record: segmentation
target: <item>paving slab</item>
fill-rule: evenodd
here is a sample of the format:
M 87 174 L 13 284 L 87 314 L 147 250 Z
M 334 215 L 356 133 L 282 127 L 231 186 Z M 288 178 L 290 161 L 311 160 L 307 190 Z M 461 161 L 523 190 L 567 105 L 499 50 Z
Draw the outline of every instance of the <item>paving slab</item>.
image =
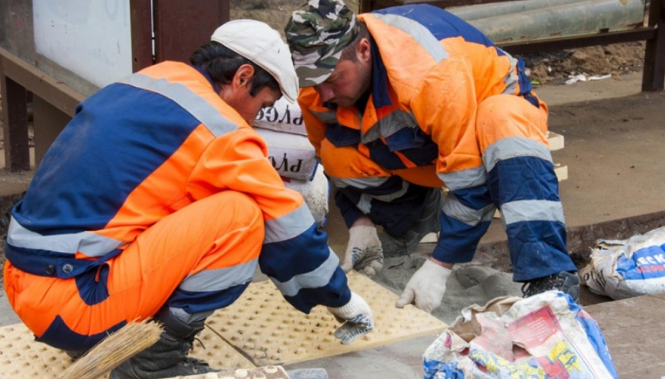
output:
M 665 322 L 662 317 L 665 312 L 665 293 L 655 296 L 643 296 L 591 305 L 584 308 L 597 322 L 604 336 L 620 379 L 662 379 L 665 375 L 665 350 L 662 345 L 665 340 Z

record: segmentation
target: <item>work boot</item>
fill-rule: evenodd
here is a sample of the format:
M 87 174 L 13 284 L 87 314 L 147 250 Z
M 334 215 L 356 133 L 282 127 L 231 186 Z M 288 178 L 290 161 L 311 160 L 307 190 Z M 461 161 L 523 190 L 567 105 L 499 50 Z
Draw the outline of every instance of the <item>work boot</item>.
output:
M 562 272 L 548 276 L 527 281 L 523 284 L 522 289 L 523 297 L 525 298 L 551 290 L 557 290 L 569 294 L 576 303 L 579 298 L 579 278 L 577 273 L 571 273 L 563 271 Z
M 425 206 L 418 220 L 405 232 L 398 236 L 393 236 L 384 231 L 378 234 L 381 241 L 384 257 L 392 257 L 406 255 L 416 250 L 421 240 L 429 233 L 438 233 L 441 228 L 439 216 L 442 208 L 443 200 L 442 190 L 438 189 L 432 189 L 428 194 L 425 200 Z
M 164 329 L 159 339 L 155 344 L 126 361 L 111 372 L 110 379 L 145 379 L 168 378 L 180 376 L 193 375 L 219 371 L 209 367 L 207 362 L 186 356 L 192 348 L 192 344 L 195 337 L 204 327 L 204 320 L 188 324 L 174 316 L 168 309 L 164 308 L 155 317 L 156 321 L 163 323 Z

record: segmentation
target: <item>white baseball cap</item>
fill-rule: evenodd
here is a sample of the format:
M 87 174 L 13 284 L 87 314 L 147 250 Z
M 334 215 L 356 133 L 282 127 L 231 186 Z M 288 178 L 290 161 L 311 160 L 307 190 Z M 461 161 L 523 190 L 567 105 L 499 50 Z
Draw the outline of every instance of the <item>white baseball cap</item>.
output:
M 226 22 L 215 30 L 210 39 L 221 44 L 266 70 L 276 79 L 280 86 L 283 96 L 292 102 L 296 102 L 298 95 L 298 78 L 293 65 L 290 51 L 288 46 L 282 39 L 279 33 L 268 25 L 259 21 L 247 19 L 240 19 Z

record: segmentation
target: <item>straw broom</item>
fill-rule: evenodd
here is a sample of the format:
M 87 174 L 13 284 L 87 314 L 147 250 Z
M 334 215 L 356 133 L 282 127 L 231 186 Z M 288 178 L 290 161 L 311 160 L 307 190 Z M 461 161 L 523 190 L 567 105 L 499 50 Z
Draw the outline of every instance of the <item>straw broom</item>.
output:
M 76 361 L 58 376 L 58 379 L 96 379 L 106 374 L 128 359 L 151 346 L 158 341 L 162 332 L 163 328 L 161 324 L 146 320 L 139 322 L 130 322 L 106 338 L 95 346 L 83 356 Z

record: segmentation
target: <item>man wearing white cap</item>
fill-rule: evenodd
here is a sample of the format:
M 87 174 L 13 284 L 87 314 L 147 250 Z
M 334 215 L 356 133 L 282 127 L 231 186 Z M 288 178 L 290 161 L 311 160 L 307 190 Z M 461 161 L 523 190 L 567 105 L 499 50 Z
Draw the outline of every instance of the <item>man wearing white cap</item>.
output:
M 5 289 L 14 310 L 40 341 L 78 356 L 130 321 L 152 317 L 166 327 L 159 341 L 112 371 L 111 378 L 167 378 L 215 371 L 204 362 L 186 356 L 196 335 L 204 328 L 204 320 L 215 311 L 233 303 L 249 285 L 258 266 L 269 276 L 289 303 L 306 314 L 317 305 L 325 305 L 334 315 L 369 331 L 374 323 L 368 303 L 350 290 L 336 255 L 328 247 L 326 234 L 318 229 L 300 193 L 286 189 L 267 158 L 266 144 L 250 126 L 261 108 L 270 106 L 283 95 L 293 102 L 298 94 L 298 81 L 288 49 L 277 31 L 258 21 L 236 19 L 217 28 L 210 41 L 192 54 L 190 64 L 164 61 L 100 90 L 78 106 L 76 115 L 47 152 L 24 198 L 14 207 L 6 243 Z

